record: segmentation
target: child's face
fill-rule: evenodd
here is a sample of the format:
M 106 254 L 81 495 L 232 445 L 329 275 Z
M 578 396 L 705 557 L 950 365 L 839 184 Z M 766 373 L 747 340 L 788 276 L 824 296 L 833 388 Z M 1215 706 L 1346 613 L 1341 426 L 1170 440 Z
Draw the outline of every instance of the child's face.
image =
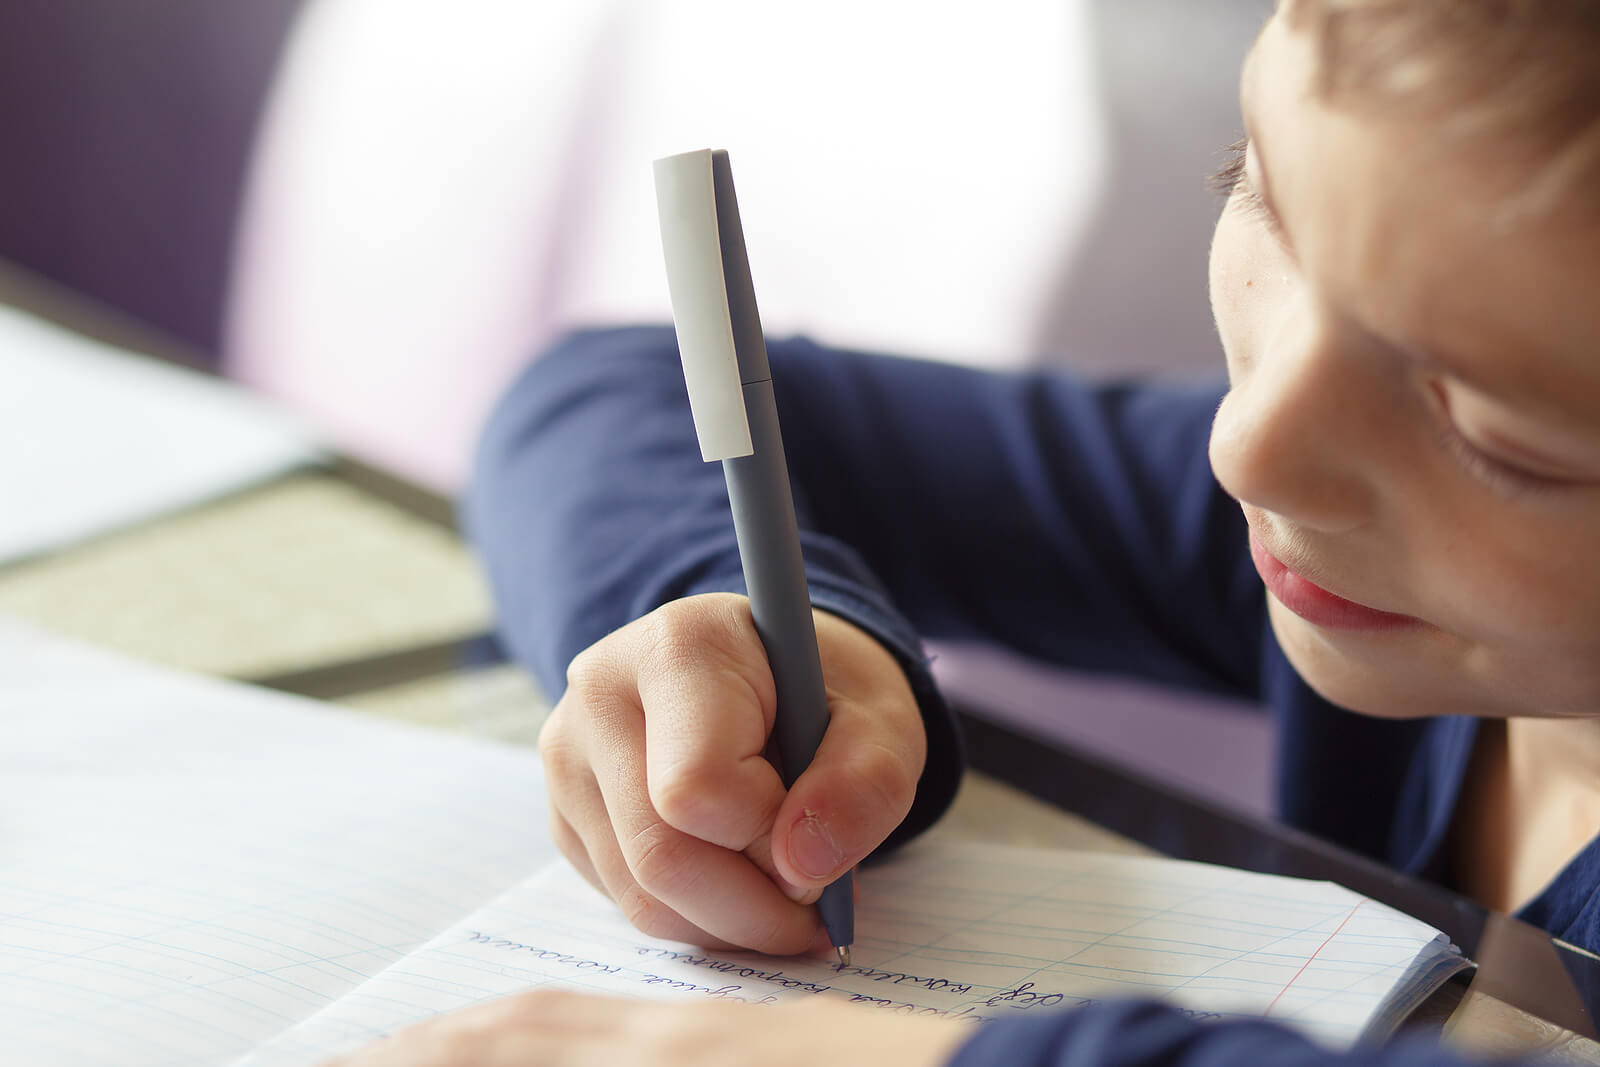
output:
M 1600 223 L 1600 207 L 1578 202 L 1496 229 L 1508 188 L 1522 175 L 1513 145 L 1470 143 L 1439 151 L 1438 122 L 1331 106 L 1313 92 L 1314 43 L 1278 16 L 1269 24 L 1246 67 L 1241 96 L 1252 141 L 1245 178 L 1218 222 L 1211 260 L 1212 300 L 1233 387 L 1217 413 L 1210 455 L 1221 484 L 1243 503 L 1277 638 L 1302 676 L 1327 698 L 1355 710 L 1390 716 L 1437 714 L 1600 716 Z

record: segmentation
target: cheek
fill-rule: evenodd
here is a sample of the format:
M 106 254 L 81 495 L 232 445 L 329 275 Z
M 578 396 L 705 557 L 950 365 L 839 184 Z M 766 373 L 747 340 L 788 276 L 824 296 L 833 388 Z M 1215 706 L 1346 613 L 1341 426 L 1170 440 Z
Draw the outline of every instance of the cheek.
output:
M 1587 523 L 1531 521 L 1521 516 L 1526 506 L 1514 502 L 1503 508 L 1484 509 L 1481 496 L 1460 499 L 1449 511 L 1454 529 L 1440 531 L 1432 542 L 1443 549 L 1427 562 L 1442 601 L 1454 611 L 1457 628 L 1525 656 L 1548 654 L 1575 662 L 1593 663 L 1600 675 L 1600 563 L 1595 563 L 1592 547 L 1600 535 L 1600 517 Z
M 1244 217 L 1232 202 L 1222 212 L 1212 240 L 1209 262 L 1209 285 L 1212 310 L 1227 361 L 1230 379 L 1236 383 L 1249 365 L 1263 324 L 1269 313 L 1267 287 L 1262 284 L 1271 240 L 1261 233 L 1259 225 Z

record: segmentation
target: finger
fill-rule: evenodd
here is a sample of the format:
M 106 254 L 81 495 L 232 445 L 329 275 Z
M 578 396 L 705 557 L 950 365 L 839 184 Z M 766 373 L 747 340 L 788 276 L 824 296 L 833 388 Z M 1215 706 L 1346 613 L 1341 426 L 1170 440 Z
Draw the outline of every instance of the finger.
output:
M 606 886 L 588 855 L 587 849 L 581 838 L 553 802 L 549 812 L 549 825 L 554 842 L 576 872 L 597 891 L 609 896 Z
M 540 730 L 538 747 L 545 774 L 548 810 L 548 822 L 553 842 L 572 866 L 589 884 L 602 893 L 609 893 L 588 853 L 587 847 L 572 821 L 573 815 L 563 807 L 580 813 L 579 818 L 592 812 L 598 801 L 598 791 L 586 764 L 574 750 L 570 731 L 564 727 L 565 707 L 559 702 Z M 594 794 L 594 799 L 586 805 L 579 800 L 585 792 Z
M 581 836 L 601 878 L 635 927 L 659 937 L 683 937 L 677 921 L 684 920 L 714 940 L 777 954 L 805 951 L 821 933 L 815 911 L 792 903 L 771 879 L 739 852 L 680 831 L 661 817 L 639 772 L 647 763 L 647 720 L 673 703 L 671 683 L 653 681 L 685 675 L 705 677 L 694 665 L 712 653 L 738 658 L 739 610 L 748 628 L 748 612 L 739 598 L 730 597 L 709 612 L 697 611 L 694 626 L 680 626 L 664 611 L 646 618 L 631 633 L 640 646 L 628 657 L 641 664 L 636 681 L 637 704 L 616 695 L 627 690 L 605 684 L 587 685 L 584 748 L 605 814 L 603 819 L 564 808 L 564 813 Z M 737 680 L 731 683 L 754 726 L 746 730 L 743 745 L 757 755 L 765 744 L 766 727 L 750 691 L 764 675 L 770 688 L 770 674 L 762 657 L 759 668 L 745 670 L 743 692 Z M 617 870 L 609 844 L 590 824 L 610 825 L 627 874 Z M 711 724 L 682 721 L 679 730 L 702 738 L 718 729 L 720 719 Z M 752 837 L 771 819 L 771 801 L 768 807 Z M 727 694 L 729 684 L 715 684 L 713 689 Z M 697 636 L 680 640 L 683 631 Z
M 605 1007 L 617 1008 L 616 999 L 543 989 L 497 998 L 414 1024 L 374 1042 L 347 1059 L 323 1067 L 448 1067 L 469 1063 L 476 1067 L 532 1067 L 536 1065 L 587 1062 L 586 1053 L 614 1033 L 617 1023 L 604 1017 Z
M 625 998 L 551 988 L 540 988 L 496 999 L 482 1006 L 496 1008 L 494 1019 L 497 1025 L 514 1025 L 522 1029 L 543 1031 L 552 1034 L 593 1034 L 611 1031 L 616 1028 L 616 1015 L 621 1007 L 635 1002 Z
M 908 685 L 903 705 L 897 701 L 865 703 L 833 697 L 829 726 L 811 766 L 797 779 L 776 816 L 772 837 L 773 860 L 784 881 L 800 886 L 826 886 L 867 857 L 902 822 L 909 811 L 926 756 L 924 731 Z
M 582 717 L 559 719 L 553 714 L 540 735 L 540 751 L 547 777 L 552 839 L 576 870 L 593 887 L 620 905 L 631 921 L 648 923 L 650 934 L 682 940 L 699 940 L 707 935 L 687 922 L 674 922 L 664 907 L 639 889 L 617 845 L 606 806 L 588 762 L 586 731 L 570 729 L 569 722 L 585 723 Z M 557 713 L 567 710 L 558 704 Z
M 501 998 L 488 1004 L 498 1006 L 499 1017 L 518 1026 L 552 1032 L 577 1033 L 598 1033 L 616 1030 L 619 1016 L 636 1006 L 649 1003 L 630 998 L 551 988 L 539 988 Z
M 625 783 L 601 783 L 601 790 L 617 831 L 617 842 L 628 869 L 641 892 L 718 940 L 772 954 L 792 954 L 807 950 L 820 935 L 820 924 L 814 909 L 796 904 L 744 855 L 681 833 L 655 816 L 643 791 Z M 640 928 L 650 930 L 630 914 Z
M 785 879 L 777 868 L 773 858 L 770 834 L 764 834 L 752 842 L 742 851 L 744 856 L 768 877 L 788 899 L 798 904 L 807 905 L 814 903 L 822 893 L 823 886 L 797 886 Z
M 602 791 L 591 777 L 586 788 L 568 787 L 559 800 L 552 799 L 552 809 L 577 840 L 569 853 L 565 846 L 562 851 L 571 858 L 574 853 L 582 858 L 573 865 L 590 883 L 616 903 L 626 919 L 638 930 L 653 937 L 687 942 L 711 948 L 724 949 L 740 947 L 698 926 L 641 886 L 618 843 Z
M 728 597 L 699 612 L 693 627 L 675 626 L 668 616 L 653 618 L 640 631 L 638 692 L 645 715 L 645 751 L 649 800 L 662 819 L 679 831 L 729 850 L 741 851 L 768 832 L 785 793 L 781 779 L 764 754 L 776 704 L 772 677 L 747 604 L 742 598 Z
M 638 636 L 649 666 L 640 672 L 638 688 L 645 708 L 647 780 L 651 803 L 664 821 L 681 832 L 744 855 L 790 899 L 808 905 L 820 895 L 820 887 L 795 886 L 784 879 L 771 858 L 769 829 L 786 793 L 779 774 L 766 757 L 776 698 L 769 667 L 745 598 L 708 599 L 692 630 L 672 629 L 663 620 Z
M 550 782 L 551 804 L 579 840 L 567 844 L 572 853 L 581 853 L 603 891 L 613 899 L 631 924 L 651 936 L 692 942 L 714 948 L 748 947 L 694 921 L 671 901 L 665 901 L 636 875 L 633 860 L 622 850 L 618 834 L 636 838 L 642 825 L 663 824 L 649 804 L 640 778 L 644 762 L 643 712 L 626 687 L 607 677 L 608 663 L 600 657 L 586 657 L 569 670 L 569 692 L 556 710 L 564 714 L 541 731 L 540 744 Z M 621 812 L 633 813 L 625 824 L 618 818 Z M 702 845 L 720 857 L 724 850 Z M 601 783 L 609 783 L 613 797 Z
M 682 918 L 717 941 L 776 954 L 791 954 L 806 950 L 821 932 L 815 910 L 795 904 L 759 869 L 743 855 L 685 834 L 666 823 L 655 812 L 644 784 L 629 776 L 603 773 L 597 768 L 596 780 L 631 886 L 619 895 L 615 886 L 622 878 L 610 868 L 610 857 L 597 854 L 596 842 L 586 837 L 592 859 L 630 921 L 640 930 L 657 936 L 696 940 L 671 933 L 674 919 Z

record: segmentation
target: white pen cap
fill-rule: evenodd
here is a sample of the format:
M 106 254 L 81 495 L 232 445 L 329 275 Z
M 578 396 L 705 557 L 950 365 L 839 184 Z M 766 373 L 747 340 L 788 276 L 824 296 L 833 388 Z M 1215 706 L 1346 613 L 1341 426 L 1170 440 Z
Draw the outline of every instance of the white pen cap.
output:
M 655 160 L 654 173 L 669 293 L 692 414 L 704 460 L 711 461 L 751 455 L 753 447 L 744 401 L 719 230 L 712 150 L 698 150 Z

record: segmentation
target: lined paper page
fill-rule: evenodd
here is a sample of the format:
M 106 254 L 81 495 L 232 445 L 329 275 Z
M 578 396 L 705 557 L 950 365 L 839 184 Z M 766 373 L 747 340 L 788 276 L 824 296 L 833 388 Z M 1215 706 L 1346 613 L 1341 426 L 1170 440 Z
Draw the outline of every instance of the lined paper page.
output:
M 310 1015 L 500 893 L 549 858 L 539 763 L 533 753 L 395 725 L 252 688 L 180 675 L 82 648 L 0 618 L 0 997 L 0 1030 L 6 1063 L 49 1065 L 213 1065 L 237 1056 Z
M 144 358 L 76 334 L 14 308 L 0 305 L 0 449 L 7 461 L 0 465 L 0 562 L 24 557 L 201 502 L 317 460 L 320 455 L 307 428 L 241 388 L 187 369 Z
M 241 1061 L 238 1067 L 283 1067 L 314 1062 L 434 1013 L 540 985 L 644 997 L 733 999 L 764 1005 L 820 995 L 858 1002 L 868 1009 L 955 1017 L 974 1024 L 1081 1005 L 1116 996 L 1161 996 L 1208 1020 L 1265 1015 L 1295 1024 L 1334 1046 L 1352 1044 L 1415 961 L 1445 950 L 1437 931 L 1376 902 L 1333 885 L 1169 860 L 925 841 L 862 876 L 852 966 L 817 959 L 710 953 L 645 937 L 626 924 L 612 906 L 561 864 L 544 870 L 300 1026 Z

